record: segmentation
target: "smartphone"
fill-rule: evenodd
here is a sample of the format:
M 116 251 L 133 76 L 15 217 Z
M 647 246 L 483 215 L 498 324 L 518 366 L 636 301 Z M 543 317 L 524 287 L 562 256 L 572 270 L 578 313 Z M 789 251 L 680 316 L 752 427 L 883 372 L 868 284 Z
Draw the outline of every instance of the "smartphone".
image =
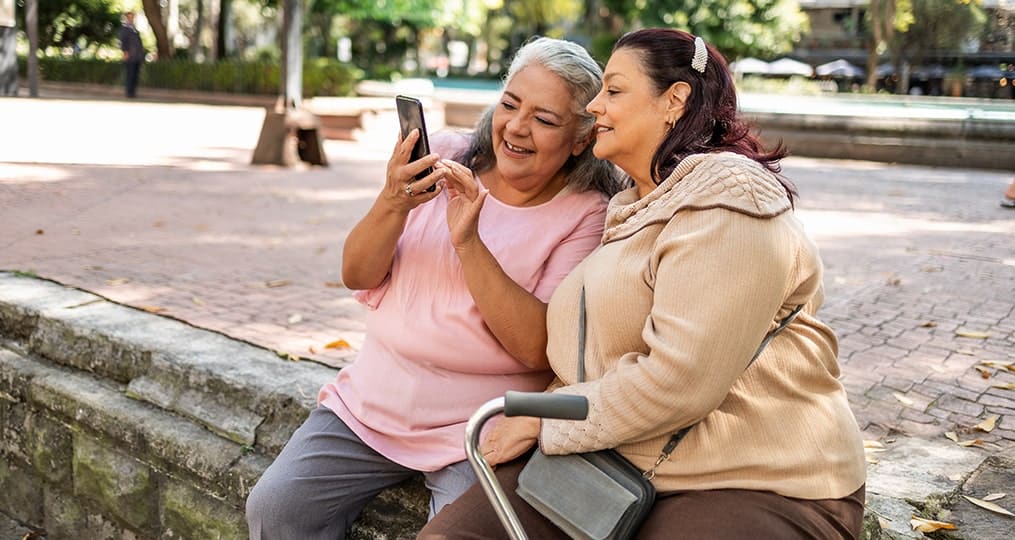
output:
M 396 99 L 397 112 L 403 138 L 407 137 L 413 129 L 419 129 L 420 135 L 411 152 L 410 163 L 430 154 L 430 150 L 421 101 L 413 97 L 398 95 Z M 429 167 L 415 176 L 418 181 L 433 172 L 433 168 Z M 435 183 L 424 191 L 432 192 L 437 188 Z

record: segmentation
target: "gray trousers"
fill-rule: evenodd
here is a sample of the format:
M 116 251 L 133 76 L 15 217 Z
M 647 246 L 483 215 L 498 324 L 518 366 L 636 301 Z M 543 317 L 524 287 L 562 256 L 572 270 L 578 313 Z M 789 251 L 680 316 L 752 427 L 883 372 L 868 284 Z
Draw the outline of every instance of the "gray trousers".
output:
M 251 540 L 281 540 L 344 539 L 348 529 L 368 502 L 379 492 L 421 473 L 390 461 L 365 444 L 329 409 L 318 406 L 295 432 L 280 454 L 255 485 L 246 502 L 246 514 Z M 431 492 L 430 517 L 465 491 L 475 482 L 476 478 L 467 461 L 461 461 L 434 472 L 423 473 L 426 486 Z

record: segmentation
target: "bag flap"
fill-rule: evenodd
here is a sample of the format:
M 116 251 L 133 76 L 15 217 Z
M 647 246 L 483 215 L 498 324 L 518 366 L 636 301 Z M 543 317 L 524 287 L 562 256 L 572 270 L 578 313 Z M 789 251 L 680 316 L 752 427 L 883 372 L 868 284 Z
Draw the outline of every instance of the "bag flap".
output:
M 519 475 L 518 495 L 573 538 L 600 540 L 608 537 L 627 510 L 638 500 L 637 496 L 578 454 L 558 456 L 546 456 L 537 449 Z

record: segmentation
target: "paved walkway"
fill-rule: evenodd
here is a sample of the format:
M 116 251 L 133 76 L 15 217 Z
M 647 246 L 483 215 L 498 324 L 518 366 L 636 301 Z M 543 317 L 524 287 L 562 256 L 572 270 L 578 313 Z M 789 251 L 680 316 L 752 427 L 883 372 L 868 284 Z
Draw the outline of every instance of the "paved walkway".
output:
M 110 101 L 0 99 L 0 268 L 28 272 L 308 360 L 339 366 L 349 361 L 363 338 L 363 312 L 340 282 L 342 240 L 376 195 L 394 136 L 382 132 L 361 143 L 326 142 L 331 168 L 289 170 L 248 165 L 264 113 L 258 108 Z M 1000 208 L 997 203 L 1012 174 L 854 162 L 790 158 L 783 165 L 802 193 L 797 212 L 822 250 L 826 266 L 827 300 L 822 314 L 839 334 L 844 383 L 866 437 L 879 440 L 901 434 L 934 439 L 952 431 L 960 441 L 980 440 L 977 446 L 989 453 L 1015 445 L 1015 371 L 1003 369 L 1015 361 L 1015 211 Z M 999 415 L 991 432 L 973 429 L 991 415 Z

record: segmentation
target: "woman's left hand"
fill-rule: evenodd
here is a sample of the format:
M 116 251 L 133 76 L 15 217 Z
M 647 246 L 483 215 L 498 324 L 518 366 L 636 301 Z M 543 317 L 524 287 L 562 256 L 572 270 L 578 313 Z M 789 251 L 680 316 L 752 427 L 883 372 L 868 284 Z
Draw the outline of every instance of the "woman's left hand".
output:
M 472 170 L 465 166 L 451 160 L 441 160 L 437 165 L 446 171 L 444 176 L 448 195 L 447 220 L 452 244 L 456 249 L 467 247 L 472 243 L 480 241 L 478 230 L 479 216 L 488 190 L 480 190 L 479 186 L 474 177 Z
M 541 425 L 540 419 L 536 417 L 502 417 L 491 429 L 480 446 L 480 450 L 487 462 L 492 466 L 510 461 L 520 456 L 537 443 Z

